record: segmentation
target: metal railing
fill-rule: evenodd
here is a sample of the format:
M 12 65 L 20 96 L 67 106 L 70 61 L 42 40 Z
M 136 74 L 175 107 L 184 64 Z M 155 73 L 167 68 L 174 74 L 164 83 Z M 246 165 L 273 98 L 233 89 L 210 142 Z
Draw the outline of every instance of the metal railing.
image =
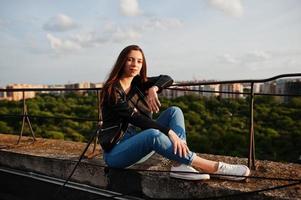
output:
M 29 125 L 32 136 L 34 141 L 36 140 L 34 132 L 31 126 L 29 117 L 47 118 L 70 119 L 77 120 L 100 121 L 100 114 L 101 110 L 99 102 L 100 100 L 100 90 L 103 88 L 19 88 L 15 89 L 0 89 L 0 92 L 22 92 L 23 98 L 23 106 L 22 115 L 0 115 L 0 117 L 10 117 L 15 116 L 22 117 L 22 126 L 17 145 L 20 141 L 23 133 L 23 130 L 26 120 Z M 98 113 L 98 119 L 78 118 L 55 117 L 35 116 L 30 116 L 27 111 L 27 108 L 25 100 L 25 92 L 33 91 L 37 92 L 38 91 L 81 91 L 79 90 L 90 91 L 96 91 L 98 101 L 97 105 Z M 301 77 L 301 73 L 293 73 L 291 74 L 284 74 L 265 79 L 234 80 L 226 81 L 214 81 L 191 83 L 182 83 L 174 84 L 166 89 L 172 90 L 189 91 L 194 92 L 217 93 L 238 94 L 249 95 L 249 129 L 248 162 L 248 166 L 253 169 L 256 169 L 255 160 L 255 151 L 254 128 L 254 100 L 255 96 L 259 95 L 280 96 L 289 96 L 294 97 L 301 96 L 301 87 L 300 90 L 300 94 L 290 94 L 254 93 L 254 83 L 263 83 L 273 81 L 281 78 L 296 77 Z M 250 92 L 238 92 L 218 91 L 200 90 L 196 89 L 192 89 L 186 88 L 192 86 L 226 84 L 233 84 L 236 83 L 250 83 Z M 97 141 L 95 140 L 94 144 L 93 153 L 95 150 Z
M 301 73 L 295 73 L 291 74 L 284 74 L 265 79 L 257 79 L 241 80 L 219 81 L 211 81 L 199 83 L 186 83 L 174 84 L 174 90 L 178 90 L 181 89 L 177 87 L 189 86 L 210 85 L 224 84 L 245 83 L 249 83 L 250 85 L 250 92 L 227 92 L 219 91 L 197 90 L 187 90 L 186 88 L 186 91 L 194 91 L 203 92 L 218 93 L 239 94 L 243 94 L 248 95 L 250 96 L 249 103 L 249 147 L 248 152 L 249 150 L 248 161 L 248 166 L 253 169 L 256 169 L 255 162 L 255 150 L 254 129 L 254 99 L 256 95 L 261 95 L 282 96 L 301 96 L 301 87 L 300 90 L 300 94 L 281 94 L 259 93 L 255 93 L 254 90 L 254 84 L 257 83 L 263 83 L 268 82 L 282 78 L 293 77 L 300 77 Z
M 23 104 L 22 109 L 22 115 L 0 115 L 0 117 L 21 117 L 22 119 L 22 124 L 21 129 L 18 140 L 16 144 L 20 143 L 22 137 L 25 124 L 25 122 L 27 122 L 30 129 L 31 135 L 33 139 L 33 142 L 37 141 L 36 140 L 34 131 L 33 131 L 29 117 L 34 118 L 44 118 L 48 119 L 50 118 L 55 119 L 59 119 L 87 121 L 92 121 L 99 122 L 101 118 L 100 111 L 101 113 L 100 100 L 100 90 L 103 88 L 19 88 L 11 89 L 13 88 L 4 89 L 0 88 L 0 92 L 22 92 L 22 100 Z M 31 92 L 33 91 L 38 92 L 45 91 L 96 91 L 97 97 L 97 108 L 98 118 L 96 119 L 87 118 L 63 117 L 43 116 L 29 115 L 27 109 L 25 94 L 25 92 Z M 97 137 L 94 142 L 93 150 L 93 154 L 95 152 L 97 143 Z

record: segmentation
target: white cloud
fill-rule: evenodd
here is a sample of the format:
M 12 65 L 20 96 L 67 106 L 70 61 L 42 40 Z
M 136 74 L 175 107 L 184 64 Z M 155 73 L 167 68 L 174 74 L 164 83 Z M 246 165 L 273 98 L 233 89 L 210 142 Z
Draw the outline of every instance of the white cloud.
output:
M 140 38 L 141 36 L 141 34 L 136 31 L 130 29 L 128 30 L 124 30 L 120 29 L 118 30 L 112 34 L 112 41 L 115 42 L 121 42 L 127 40 L 136 40 Z
M 242 16 L 243 12 L 243 7 L 240 0 L 209 0 L 210 5 L 211 5 L 216 8 L 222 11 L 226 14 L 231 16 L 238 17 Z
M 222 61 L 226 61 L 225 62 L 234 64 L 239 63 L 239 60 L 233 56 L 229 54 L 224 54 L 222 57 L 221 55 Z
M 140 38 L 141 34 L 138 32 L 131 29 L 126 29 L 119 27 L 117 27 L 113 26 L 115 27 L 101 31 L 97 31 L 82 33 L 80 33 L 74 36 L 72 36 L 72 40 L 78 44 L 82 47 L 94 47 L 109 42 L 121 42 L 129 40 L 136 40 Z
M 261 62 L 269 60 L 271 58 L 271 54 L 267 53 L 266 51 L 260 50 L 255 50 L 253 51 L 248 53 L 244 55 L 242 59 L 243 59 L 244 62 Z
M 62 14 L 58 14 L 57 16 L 53 17 L 47 22 L 44 24 L 43 28 L 48 31 L 59 32 L 61 32 L 71 30 L 77 27 L 77 25 L 69 16 Z
M 140 38 L 141 34 L 138 32 L 131 29 L 126 29 L 119 27 L 115 26 L 107 30 L 99 31 L 83 32 L 72 35 L 67 39 L 63 39 L 56 37 L 49 33 L 46 36 L 50 44 L 50 47 L 54 50 L 58 52 L 68 52 L 85 48 L 96 47 L 109 42 L 117 43 L 129 40 L 136 40 Z
M 272 57 L 271 53 L 261 50 L 256 50 L 248 52 L 242 54 L 232 55 L 228 53 L 222 54 L 224 55 L 219 56 L 219 61 L 227 63 L 239 65 L 246 64 L 248 65 L 253 63 L 258 64 L 258 62 L 262 63 L 268 61 L 270 61 Z
M 153 17 L 148 19 L 143 26 L 143 29 L 146 30 L 158 30 L 156 29 L 163 30 L 168 30 L 170 29 L 179 28 L 183 26 L 183 24 L 179 19 L 173 18 L 164 18 L 160 19 L 160 18 Z
M 123 15 L 128 16 L 137 16 L 141 14 L 142 14 L 142 12 L 139 7 L 138 2 L 138 0 L 120 0 L 120 10 Z
M 61 39 L 56 37 L 49 33 L 46 36 L 48 40 L 50 43 L 51 48 L 59 52 L 64 51 L 72 51 L 76 50 L 81 49 L 81 47 L 78 43 L 71 40 L 66 39 L 66 40 Z
M 102 36 L 102 34 L 98 34 L 97 32 L 93 31 L 89 32 L 84 32 L 76 34 L 71 36 L 71 40 L 73 41 L 83 48 L 86 47 L 94 47 L 102 43 L 105 43 L 106 41 L 105 37 Z

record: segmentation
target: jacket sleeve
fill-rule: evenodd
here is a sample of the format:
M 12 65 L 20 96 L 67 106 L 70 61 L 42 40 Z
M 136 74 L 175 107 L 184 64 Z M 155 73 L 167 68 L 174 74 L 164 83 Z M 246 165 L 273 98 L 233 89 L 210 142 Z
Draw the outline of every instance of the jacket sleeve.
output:
M 146 129 L 151 128 L 157 129 L 167 135 L 170 129 L 169 128 L 162 125 L 151 119 L 150 119 L 143 115 L 139 113 L 136 109 L 129 106 L 126 100 L 120 92 L 117 92 L 117 102 L 113 105 L 111 105 L 112 112 L 117 114 L 118 116 L 132 124 L 142 129 Z
M 170 76 L 166 75 L 159 75 L 161 76 L 152 77 L 148 77 L 148 79 L 144 84 L 144 90 L 146 90 L 153 86 L 157 86 L 159 89 L 158 93 L 160 93 L 163 89 L 168 87 L 172 85 L 173 84 L 173 80 Z

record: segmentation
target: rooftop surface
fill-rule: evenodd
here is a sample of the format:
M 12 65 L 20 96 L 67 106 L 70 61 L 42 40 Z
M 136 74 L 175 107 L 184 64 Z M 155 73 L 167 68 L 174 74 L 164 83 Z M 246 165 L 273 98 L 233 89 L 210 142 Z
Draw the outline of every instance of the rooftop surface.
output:
M 145 197 L 158 198 L 210 198 L 216 196 L 231 195 L 248 192 L 250 193 L 243 196 L 233 196 L 233 197 L 248 199 L 301 199 L 301 186 L 300 182 L 301 176 L 301 165 L 294 163 L 286 163 L 267 161 L 256 161 L 257 170 L 252 170 L 251 175 L 258 178 L 248 178 L 246 181 L 238 182 L 223 180 L 216 178 L 204 181 L 186 181 L 170 178 L 167 172 L 158 172 L 158 170 L 165 171 L 169 171 L 172 162 L 163 158 L 159 155 L 156 155 L 144 163 L 132 167 L 132 169 L 145 170 L 151 171 L 138 171 L 139 177 L 138 181 L 140 185 L 141 192 Z M 60 160 L 73 160 L 73 163 L 78 159 L 86 145 L 85 143 L 49 139 L 37 138 L 37 141 L 33 143 L 31 137 L 23 137 L 20 144 L 16 145 L 19 136 L 13 135 L 0 134 L 0 153 L 12 153 L 22 155 L 34 156 L 34 157 Z M 128 183 L 125 179 L 131 179 L 130 171 L 124 171 L 118 174 L 119 180 L 111 176 L 110 187 L 113 190 L 120 190 L 117 192 L 124 192 L 123 182 Z M 247 164 L 247 159 L 243 158 L 217 155 L 198 154 L 204 158 L 236 164 L 236 163 Z M 84 169 L 90 170 L 95 167 L 98 170 L 104 166 L 101 150 L 98 145 L 96 149 L 98 155 L 90 159 L 86 158 L 82 162 L 93 167 Z M 296 181 L 279 180 L 272 180 L 258 177 L 289 179 L 298 179 L 300 184 L 280 189 L 252 193 L 255 191 L 275 187 L 292 183 L 296 183 Z M 95 182 L 90 181 L 92 185 L 102 188 L 106 188 L 107 181 Z M 4 158 L 2 155 L 2 161 L 0 157 L 0 165 L 9 165 L 8 161 L 9 157 Z M 97 178 L 105 180 L 104 174 L 99 173 Z M 92 144 L 87 152 L 92 153 Z M 32 170 L 36 171 L 38 167 L 33 167 Z M 77 181 L 81 181 L 80 177 Z M 122 175 L 122 180 L 119 179 Z

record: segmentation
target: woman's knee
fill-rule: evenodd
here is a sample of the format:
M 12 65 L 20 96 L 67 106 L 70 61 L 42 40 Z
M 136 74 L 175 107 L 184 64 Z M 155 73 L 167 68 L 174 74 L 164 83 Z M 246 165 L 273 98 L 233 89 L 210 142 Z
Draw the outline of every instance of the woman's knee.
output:
M 160 136 L 161 132 L 159 130 L 151 128 L 152 129 L 148 129 L 148 131 L 147 136 L 152 139 L 155 138 L 161 137 Z
M 149 140 L 154 144 L 159 143 L 157 142 L 162 143 L 162 141 L 166 140 L 166 138 L 167 136 L 158 130 L 156 129 L 150 129 L 147 131 L 149 131 L 147 135 Z
M 182 109 L 180 107 L 176 106 L 172 106 L 167 109 L 171 109 L 169 110 L 174 114 L 178 114 L 183 115 Z

